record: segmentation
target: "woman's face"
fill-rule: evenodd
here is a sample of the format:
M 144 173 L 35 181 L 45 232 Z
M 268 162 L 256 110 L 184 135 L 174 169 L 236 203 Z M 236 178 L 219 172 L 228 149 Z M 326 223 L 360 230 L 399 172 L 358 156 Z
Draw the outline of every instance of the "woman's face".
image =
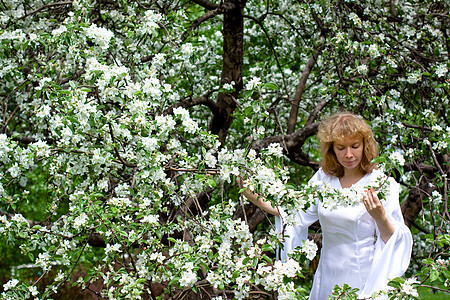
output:
M 350 137 L 346 139 L 335 141 L 333 144 L 333 149 L 336 155 L 338 162 L 345 168 L 343 169 L 351 170 L 359 166 L 363 156 L 364 144 L 363 138 L 359 136 L 353 136 L 355 137 Z

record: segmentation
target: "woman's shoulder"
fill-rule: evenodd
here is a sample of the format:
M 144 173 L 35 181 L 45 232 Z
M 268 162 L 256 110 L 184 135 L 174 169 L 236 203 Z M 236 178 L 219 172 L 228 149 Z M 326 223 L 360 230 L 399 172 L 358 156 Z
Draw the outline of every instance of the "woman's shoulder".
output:
M 328 182 L 334 178 L 335 178 L 335 176 L 326 174 L 321 167 L 313 176 L 310 180 L 310 182 L 322 183 L 325 182 L 325 183 Z

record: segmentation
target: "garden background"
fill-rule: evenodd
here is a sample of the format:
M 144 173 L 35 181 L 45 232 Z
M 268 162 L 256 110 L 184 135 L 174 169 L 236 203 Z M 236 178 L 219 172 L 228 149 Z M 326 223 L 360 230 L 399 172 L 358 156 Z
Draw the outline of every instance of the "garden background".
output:
M 391 281 L 392 289 L 373 298 L 395 297 L 405 299 L 417 297 L 417 291 L 427 299 L 448 298 L 449 230 L 450 116 L 449 103 L 450 2 L 435 0 L 310 0 L 210 0 L 139 1 L 79 0 L 69 1 L 1 0 L 0 7 L 0 278 L 2 299 L 307 299 L 316 263 L 315 244 L 320 248 L 320 226 L 311 227 L 310 238 L 317 243 L 306 243 L 287 264 L 275 262 L 275 251 L 281 237 L 274 232 L 273 219 L 240 197 L 236 176 L 245 177 L 250 187 L 277 205 L 288 207 L 307 207 L 311 200 L 303 187 L 319 166 L 316 132 L 322 117 L 343 109 L 358 113 L 373 127 L 381 151 L 380 167 L 401 184 L 401 209 L 414 238 L 413 257 L 405 277 Z M 336 299 L 354 299 L 352 290 L 337 288 Z

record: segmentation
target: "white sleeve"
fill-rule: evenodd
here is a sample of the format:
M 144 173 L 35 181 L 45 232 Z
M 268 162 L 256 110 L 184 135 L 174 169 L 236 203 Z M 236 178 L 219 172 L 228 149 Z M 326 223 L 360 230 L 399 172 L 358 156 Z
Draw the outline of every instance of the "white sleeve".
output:
M 308 231 L 308 227 L 312 224 L 318 220 L 318 202 L 310 206 L 306 211 L 300 210 L 296 213 L 295 218 L 295 226 L 284 224 L 283 219 L 286 219 L 286 215 L 282 208 L 279 206 L 280 216 L 275 216 L 275 226 L 277 234 L 282 235 L 283 247 L 277 249 L 277 259 L 283 261 L 287 260 L 287 254 L 295 248 L 302 245 L 302 241 L 307 239 Z M 316 181 L 320 181 L 323 171 L 319 170 L 311 179 L 310 182 Z
M 317 204 L 312 205 L 305 211 L 302 210 L 297 212 L 296 217 L 296 225 L 292 226 L 292 225 L 283 224 L 284 213 L 280 207 L 280 213 L 281 217 L 277 216 L 275 218 L 275 225 L 277 234 L 282 235 L 283 245 L 282 249 L 277 249 L 277 259 L 284 261 L 287 259 L 287 254 L 295 248 L 302 245 L 302 241 L 307 239 L 308 231 L 308 227 L 316 221 L 318 220 L 317 208 Z
M 375 248 L 373 261 L 365 287 L 360 296 L 370 296 L 370 294 L 386 288 L 388 281 L 396 277 L 402 276 L 408 267 L 410 262 L 412 247 L 412 236 L 410 230 L 404 223 L 399 203 L 399 184 L 389 177 L 390 185 L 389 192 L 386 196 L 386 200 L 383 203 L 387 216 L 395 229 L 393 234 L 385 244 L 382 240 L 377 227 L 377 240 L 375 244 Z

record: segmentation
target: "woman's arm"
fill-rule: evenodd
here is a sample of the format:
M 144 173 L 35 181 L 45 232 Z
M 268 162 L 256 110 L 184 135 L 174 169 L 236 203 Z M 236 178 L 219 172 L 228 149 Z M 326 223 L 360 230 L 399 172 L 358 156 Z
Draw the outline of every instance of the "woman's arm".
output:
M 261 197 L 257 194 L 251 192 L 247 189 L 245 189 L 242 193 L 247 199 L 260 208 L 268 213 L 272 214 L 273 215 L 278 216 L 280 215 L 278 209 L 273 207 L 270 202 L 264 201 L 262 197 Z M 239 187 L 243 189 L 243 181 L 238 179 Z
M 363 202 L 369 214 L 372 216 L 376 223 L 380 232 L 380 236 L 384 243 L 388 243 L 387 242 L 395 231 L 394 227 L 387 217 L 384 207 L 377 195 L 376 191 L 372 188 L 373 189 L 368 190 L 363 198 Z

